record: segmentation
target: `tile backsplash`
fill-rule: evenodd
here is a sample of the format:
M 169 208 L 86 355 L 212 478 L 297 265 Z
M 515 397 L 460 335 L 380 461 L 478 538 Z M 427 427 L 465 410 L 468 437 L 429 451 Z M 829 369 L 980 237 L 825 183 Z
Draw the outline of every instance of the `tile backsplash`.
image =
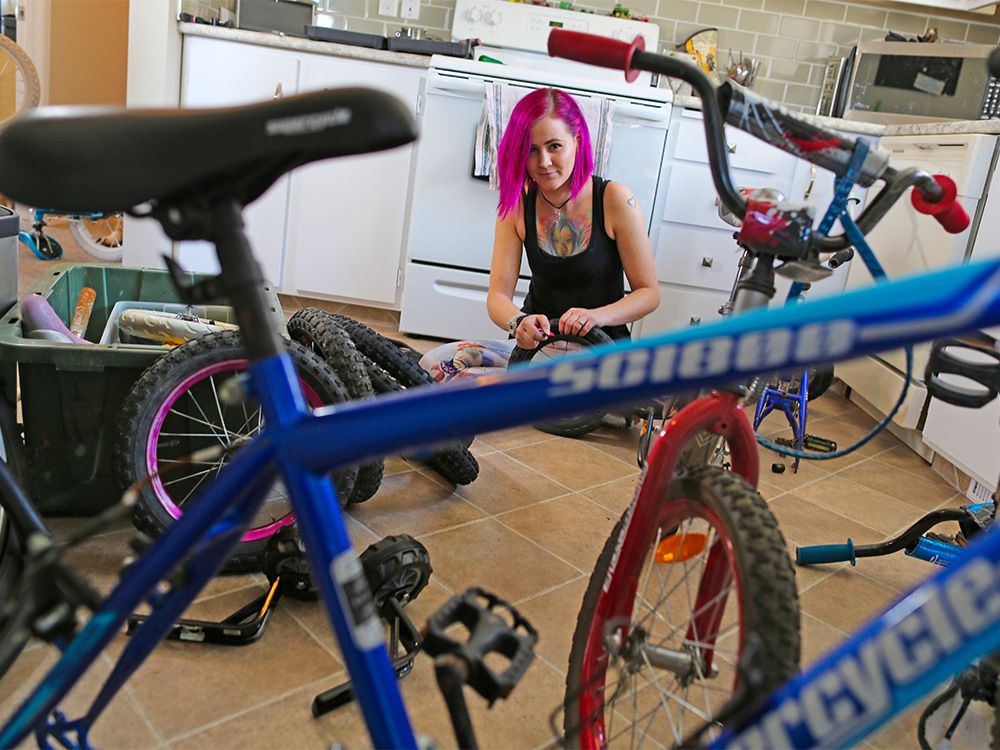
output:
M 827 57 L 846 55 L 859 39 L 879 39 L 888 29 L 910 36 L 921 34 L 929 27 L 937 27 L 940 39 L 996 44 L 1000 41 L 1000 24 L 976 20 L 976 16 L 935 16 L 924 6 L 914 6 L 912 11 L 869 5 L 827 0 L 622 0 L 634 15 L 644 15 L 661 27 L 661 49 L 672 49 L 694 32 L 707 27 L 719 28 L 719 63 L 724 67 L 741 53 L 760 59 L 760 71 L 753 89 L 794 109 L 812 111 L 817 104 Z M 423 28 L 426 36 L 449 38 L 455 0 L 421 0 L 419 20 L 411 21 L 378 15 L 378 0 L 316 0 L 319 22 L 351 30 L 390 35 L 404 25 Z M 217 15 L 220 7 L 234 10 L 236 0 L 182 0 L 183 10 L 209 19 Z M 614 0 L 591 0 L 574 5 L 607 14 L 615 4 Z

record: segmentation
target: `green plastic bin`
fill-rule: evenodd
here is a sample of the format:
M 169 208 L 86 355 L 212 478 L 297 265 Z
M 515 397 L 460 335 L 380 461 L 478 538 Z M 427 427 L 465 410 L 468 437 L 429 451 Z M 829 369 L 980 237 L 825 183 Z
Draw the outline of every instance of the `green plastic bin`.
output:
M 4 393 L 13 404 L 16 385 L 13 375 L 16 366 L 21 396 L 22 415 L 29 466 L 29 491 L 40 512 L 51 515 L 90 515 L 112 505 L 121 495 L 112 473 L 112 450 L 118 418 L 125 397 L 144 369 L 168 350 L 163 346 L 116 344 L 86 346 L 25 338 L 17 304 L 0 320 L 0 377 Z M 124 300 L 173 303 L 180 302 L 166 271 L 91 264 L 57 264 L 31 291 L 44 295 L 65 324 L 69 323 L 81 289 L 88 286 L 96 290 L 96 301 L 84 338 L 98 342 L 116 303 Z M 284 330 L 284 320 L 277 293 L 268 287 L 276 326 Z M 203 274 L 188 274 L 193 282 Z

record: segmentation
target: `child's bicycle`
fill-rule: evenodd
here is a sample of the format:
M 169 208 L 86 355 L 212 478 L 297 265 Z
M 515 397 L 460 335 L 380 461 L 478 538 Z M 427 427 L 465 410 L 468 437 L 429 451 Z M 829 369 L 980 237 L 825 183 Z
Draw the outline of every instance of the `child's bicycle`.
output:
M 193 304 L 226 296 L 237 311 L 250 363 L 247 389 L 263 406 L 266 427 L 257 438 L 199 452 L 192 461 L 233 457 L 182 517 L 123 571 L 115 590 L 103 600 L 61 559 L 64 550 L 108 520 L 100 517 L 65 542 L 52 542 L 12 483 L 1 483 L 0 499 L 17 532 L 3 553 L 24 552 L 21 574 L 4 596 L 0 627 L 0 670 L 6 670 L 31 632 L 61 648 L 62 657 L 0 731 L 0 747 L 14 747 L 34 731 L 41 745 L 55 737 L 67 747 L 85 747 L 93 722 L 231 552 L 278 476 L 290 490 L 311 570 L 335 632 L 375 747 L 417 747 L 384 643 L 383 625 L 347 536 L 328 473 L 415 445 L 455 441 L 474 429 L 484 431 L 556 418 L 853 356 L 1000 322 L 1000 260 L 967 266 L 780 310 L 738 315 L 719 323 L 587 352 L 492 378 L 412 390 L 308 413 L 290 358 L 269 319 L 261 274 L 242 231 L 241 210 L 287 170 L 319 159 L 396 147 L 414 139 L 414 124 L 405 106 L 382 92 L 343 88 L 243 108 L 186 113 L 134 112 L 118 115 L 38 114 L 0 133 L 0 187 L 22 203 L 71 206 L 81 211 L 137 210 L 158 219 L 173 239 L 210 239 L 216 246 L 222 274 L 194 286 L 170 263 L 183 298 Z M 1000 560 L 1000 537 L 989 535 L 958 565 L 919 590 L 818 666 L 779 689 L 798 666 L 798 614 L 793 571 L 775 520 L 754 488 L 758 470 L 753 428 L 739 404 L 742 387 L 730 385 L 682 409 L 653 444 L 639 490 L 600 558 L 582 609 L 567 682 L 567 737 L 593 748 L 612 740 L 616 716 L 637 735 L 656 731 L 665 744 L 711 743 L 716 747 L 825 746 L 852 741 L 948 674 L 1000 646 L 993 561 Z M 739 295 L 747 308 L 765 304 L 776 261 L 801 274 L 816 269 L 821 252 L 842 250 L 853 238 L 812 236 L 789 207 L 745 200 L 733 187 L 723 140 L 721 100 L 731 122 L 752 130 L 762 121 L 781 125 L 765 136 L 789 151 L 870 183 L 881 178 L 887 186 L 852 227 L 868 230 L 911 185 L 919 190 L 921 205 L 955 228 L 963 226 L 961 211 L 935 178 L 917 169 L 895 171 L 878 152 L 856 169 L 854 141 L 823 131 L 728 85 L 716 90 L 705 76 L 684 62 L 638 51 L 638 45 L 556 31 L 549 42 L 563 55 L 683 77 L 702 95 L 713 177 L 725 203 L 746 218 L 742 230 L 757 259 Z M 490 700 L 506 696 L 530 659 L 531 630 L 519 616 L 500 617 L 496 600 L 472 595 L 454 600 L 433 618 L 422 649 L 438 656 L 437 672 L 461 747 L 475 744 L 460 690 L 466 682 Z M 88 712 L 76 719 L 57 711 L 61 700 L 140 604 L 150 606 Z M 675 477 L 675 464 L 689 441 L 707 430 L 727 438 L 734 472 L 702 466 Z M 895 659 L 926 627 L 927 605 L 947 613 L 930 660 Z M 654 639 L 666 603 L 685 615 L 685 620 Z M 38 170 L 38 153 L 46 153 L 63 169 Z M 459 622 L 473 635 L 463 643 L 450 624 Z M 116 163 L 96 145 L 115 142 Z M 858 685 L 857 674 L 867 674 L 873 689 Z M 647 598 L 651 579 L 661 595 Z M 620 668 L 623 682 L 608 680 Z
M 62 244 L 44 231 L 48 224 L 45 217 L 52 216 L 66 219 L 72 236 L 84 250 L 97 259 L 106 262 L 116 262 L 122 259 L 123 229 L 123 214 L 119 212 L 70 212 L 40 208 L 34 210 L 32 218 L 32 232 L 23 231 L 19 232 L 19 240 L 24 244 L 41 260 L 59 260 L 63 254 Z

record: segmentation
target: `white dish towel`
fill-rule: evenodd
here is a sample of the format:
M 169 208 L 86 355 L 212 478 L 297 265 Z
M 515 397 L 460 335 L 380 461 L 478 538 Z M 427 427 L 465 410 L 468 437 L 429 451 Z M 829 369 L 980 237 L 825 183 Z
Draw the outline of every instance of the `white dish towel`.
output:
M 476 133 L 474 177 L 489 177 L 491 189 L 498 190 L 497 163 L 497 149 L 513 108 L 520 99 L 532 90 L 527 88 L 498 82 L 487 82 L 481 118 Z M 606 171 L 611 150 L 612 134 L 612 120 L 614 113 L 615 102 L 606 98 L 573 96 L 587 123 L 594 153 L 595 175 L 603 177 Z

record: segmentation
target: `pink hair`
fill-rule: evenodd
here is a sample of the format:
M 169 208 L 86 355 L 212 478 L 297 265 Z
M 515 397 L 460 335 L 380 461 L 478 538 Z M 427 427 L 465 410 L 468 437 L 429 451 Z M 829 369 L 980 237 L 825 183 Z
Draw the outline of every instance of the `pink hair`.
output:
M 498 162 L 499 194 L 498 214 L 502 219 L 518 207 L 527 179 L 527 164 L 531 146 L 531 130 L 535 123 L 544 117 L 552 115 L 566 123 L 570 131 L 578 140 L 578 148 L 573 171 L 570 178 L 571 200 L 575 199 L 592 175 L 594 167 L 591 142 L 587 125 L 579 106 L 571 96 L 563 91 L 551 88 L 543 88 L 532 91 L 517 102 L 513 110 L 498 148 Z

